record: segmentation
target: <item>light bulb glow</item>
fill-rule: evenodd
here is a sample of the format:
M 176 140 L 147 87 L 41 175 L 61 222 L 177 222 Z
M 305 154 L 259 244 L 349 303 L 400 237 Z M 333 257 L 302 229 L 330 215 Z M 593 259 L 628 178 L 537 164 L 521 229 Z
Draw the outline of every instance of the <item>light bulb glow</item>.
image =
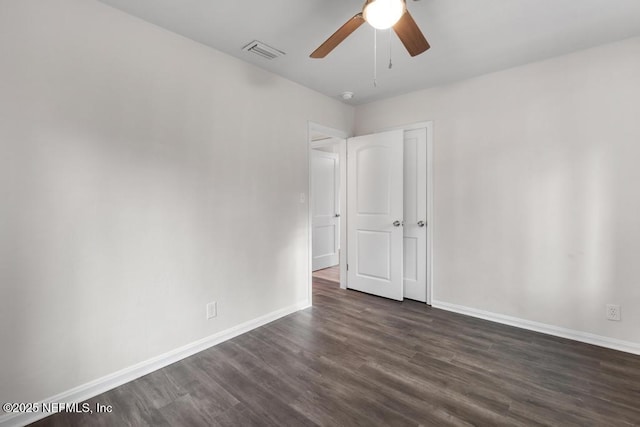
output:
M 399 20 L 405 11 L 405 6 L 403 0 L 373 0 L 364 7 L 363 16 L 366 21 L 375 28 L 381 30 L 390 28 Z

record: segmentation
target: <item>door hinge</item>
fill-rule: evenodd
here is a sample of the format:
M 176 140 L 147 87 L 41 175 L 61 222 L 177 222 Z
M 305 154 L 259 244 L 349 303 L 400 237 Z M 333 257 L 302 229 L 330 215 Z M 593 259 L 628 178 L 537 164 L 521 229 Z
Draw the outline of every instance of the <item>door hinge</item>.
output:
M 349 270 L 349 265 L 348 263 L 346 267 L 347 271 Z

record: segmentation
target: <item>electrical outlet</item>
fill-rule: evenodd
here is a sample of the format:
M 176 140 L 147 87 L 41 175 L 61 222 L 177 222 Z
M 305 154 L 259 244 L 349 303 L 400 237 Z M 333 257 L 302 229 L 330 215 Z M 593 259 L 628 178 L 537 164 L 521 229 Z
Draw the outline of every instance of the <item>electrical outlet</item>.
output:
M 622 320 L 621 319 L 621 309 L 620 305 L 611 304 L 607 304 L 606 307 L 606 316 L 607 320 L 618 321 Z
M 207 319 L 211 319 L 216 317 L 217 315 L 217 302 L 211 302 L 206 305 L 206 313 Z

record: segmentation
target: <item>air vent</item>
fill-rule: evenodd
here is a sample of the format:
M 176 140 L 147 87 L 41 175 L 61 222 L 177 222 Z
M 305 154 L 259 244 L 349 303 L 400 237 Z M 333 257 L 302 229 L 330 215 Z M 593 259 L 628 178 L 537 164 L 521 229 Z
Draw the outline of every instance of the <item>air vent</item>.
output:
M 259 41 L 255 40 L 245 46 L 242 50 L 255 54 L 264 58 L 268 60 L 272 60 L 279 57 L 285 55 L 285 53 L 277 49 L 271 47 Z

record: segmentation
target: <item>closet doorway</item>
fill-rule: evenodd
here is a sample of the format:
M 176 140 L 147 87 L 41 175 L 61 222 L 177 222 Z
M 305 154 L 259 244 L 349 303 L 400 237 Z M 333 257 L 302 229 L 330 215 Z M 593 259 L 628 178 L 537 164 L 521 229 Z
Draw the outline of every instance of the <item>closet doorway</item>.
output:
M 310 200 L 309 216 L 310 270 L 320 272 L 314 274 L 335 278 L 339 274 L 340 288 L 356 290 L 396 300 L 410 299 L 431 304 L 433 268 L 433 127 L 430 121 L 377 133 L 350 138 L 322 127 L 310 124 L 309 140 Z
M 430 123 L 412 126 L 348 139 L 347 144 L 347 187 L 348 269 L 347 288 L 401 301 L 405 298 L 430 303 L 432 245 L 431 240 L 432 185 L 430 177 L 431 164 Z

